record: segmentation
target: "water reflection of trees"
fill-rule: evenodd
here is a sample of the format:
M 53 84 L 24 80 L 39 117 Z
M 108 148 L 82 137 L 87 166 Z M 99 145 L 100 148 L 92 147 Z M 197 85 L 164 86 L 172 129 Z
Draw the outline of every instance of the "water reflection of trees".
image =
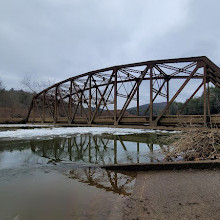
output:
M 69 178 L 77 179 L 80 182 L 85 183 L 91 186 L 95 186 L 97 188 L 103 189 L 107 191 L 111 191 L 120 194 L 127 196 L 131 194 L 133 186 L 135 182 L 136 177 L 136 173 L 132 172 L 127 172 L 121 173 L 113 171 L 109 171 L 104 169 L 96 168 L 87 168 L 83 169 L 77 168 L 79 169 L 74 169 L 70 171 L 69 175 Z
M 87 163 L 100 164 L 104 165 L 106 164 L 113 163 L 115 164 L 123 162 L 124 163 L 140 163 L 140 144 L 144 143 L 149 152 L 148 156 L 149 161 L 153 162 L 155 159 L 153 155 L 154 149 L 155 147 L 160 148 L 161 152 L 164 152 L 164 154 L 169 151 L 169 147 L 162 142 L 160 138 L 152 136 L 152 135 L 148 137 L 144 136 L 116 136 L 107 135 L 103 136 L 81 135 L 64 138 L 54 138 L 49 140 L 33 141 L 30 142 L 32 152 L 33 152 L 43 157 L 55 160 L 56 161 L 72 161 L 76 162 L 79 161 Z M 127 146 L 128 142 L 132 144 L 132 151 L 128 150 Z M 123 155 L 123 159 L 121 159 L 122 153 Z
M 91 135 L 77 135 L 64 138 L 60 138 L 54 137 L 47 140 L 40 140 L 5 142 L 0 142 L 0 151 L 26 150 L 30 149 L 33 154 L 56 161 L 64 161 L 83 162 L 86 164 L 99 164 L 103 165 L 113 163 L 121 163 L 121 154 L 124 154 L 123 163 L 139 163 L 141 156 L 141 146 L 147 148 L 148 152 L 149 161 L 154 161 L 154 157 L 152 156 L 156 148 L 159 148 L 161 151 L 166 153 L 169 149 L 161 136 L 156 134 L 128 135 L 123 136 L 111 135 L 99 135 L 95 136 Z M 71 170 L 68 176 L 81 182 L 102 189 L 124 195 L 130 195 L 132 191 L 132 188 L 135 182 L 135 173 L 129 172 L 118 172 L 97 168 L 76 168 Z

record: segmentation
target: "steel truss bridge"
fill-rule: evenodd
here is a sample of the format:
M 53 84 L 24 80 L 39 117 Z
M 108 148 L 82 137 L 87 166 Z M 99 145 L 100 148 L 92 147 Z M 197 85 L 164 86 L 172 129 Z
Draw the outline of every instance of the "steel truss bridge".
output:
M 32 123 L 48 123 L 77 126 L 105 126 L 124 127 L 161 128 L 170 129 L 179 128 L 186 125 L 209 126 L 220 124 L 220 115 L 210 115 L 210 96 L 209 89 L 210 83 L 216 87 L 220 87 L 220 68 L 205 56 L 195 57 L 172 59 L 150 61 L 110 67 L 93 71 L 72 77 L 55 84 L 44 90 L 34 96 L 27 117 L 27 122 Z M 183 111 L 192 99 L 199 91 L 203 93 L 203 102 L 202 104 L 203 114 L 197 115 L 182 115 Z M 177 109 L 175 115 L 170 115 L 170 107 L 183 91 L 190 96 L 185 98 L 186 100 L 181 109 Z M 154 110 L 155 104 L 159 98 L 165 102 L 164 108 L 160 112 L 156 114 Z M 149 103 L 145 108 L 144 113 L 140 114 L 140 108 L 141 104 Z M 135 114 L 128 111 L 131 107 L 135 108 Z

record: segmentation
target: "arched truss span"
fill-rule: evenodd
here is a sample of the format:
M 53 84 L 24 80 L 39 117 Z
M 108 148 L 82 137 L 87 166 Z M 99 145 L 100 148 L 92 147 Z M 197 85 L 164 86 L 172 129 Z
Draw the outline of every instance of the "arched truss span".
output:
M 206 57 L 201 57 L 195 57 L 174 59 L 150 61 L 143 62 L 111 67 L 90 72 L 73 77 L 60 82 L 53 85 L 34 96 L 29 111 L 27 118 L 27 122 L 38 123 L 57 123 L 79 125 L 87 125 L 92 126 L 103 125 L 144 127 L 177 126 L 177 124 L 196 124 L 205 125 L 210 124 L 211 118 L 209 104 L 209 85 L 210 81 L 214 86 L 220 87 L 220 68 Z M 202 115 L 191 116 L 181 115 L 182 110 L 186 107 L 190 100 L 202 90 L 204 94 L 203 111 Z M 183 105 L 177 111 L 175 116 L 170 114 L 169 110 L 172 103 L 180 97 L 184 90 L 188 89 L 184 94 L 189 95 Z M 163 106 L 160 111 L 155 112 L 157 99 L 161 102 Z M 187 87 L 192 81 L 195 82 L 187 89 Z M 215 115 L 216 120 L 219 117 Z M 141 105 L 148 103 L 148 105 Z

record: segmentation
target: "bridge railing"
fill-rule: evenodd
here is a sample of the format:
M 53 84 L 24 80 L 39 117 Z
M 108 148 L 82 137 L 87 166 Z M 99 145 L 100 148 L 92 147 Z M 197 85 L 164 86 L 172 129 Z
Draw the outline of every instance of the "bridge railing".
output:
M 185 120 L 186 124 L 191 123 L 197 123 L 206 125 L 210 123 L 209 88 L 210 83 L 218 87 L 220 86 L 220 79 L 219 77 L 220 69 L 206 57 L 192 57 L 190 58 L 185 58 L 164 60 L 150 61 L 111 67 L 90 72 L 70 78 L 55 84 L 37 94 L 32 101 L 27 118 L 27 122 L 40 123 L 56 123 L 96 125 L 102 124 L 118 126 L 121 125 L 144 125 L 154 127 L 162 125 L 166 126 L 181 123 Z M 190 117 L 181 117 L 181 112 L 188 104 L 193 97 L 200 92 L 203 91 L 203 112 L 202 116 Z M 175 117 L 170 116 L 170 107 L 177 99 L 183 91 L 188 89 L 189 96 L 186 100 L 181 109 L 177 110 Z M 157 100 L 162 100 L 163 106 L 162 110 L 156 113 L 154 108 Z M 143 104 L 148 103 L 145 107 L 143 112 Z

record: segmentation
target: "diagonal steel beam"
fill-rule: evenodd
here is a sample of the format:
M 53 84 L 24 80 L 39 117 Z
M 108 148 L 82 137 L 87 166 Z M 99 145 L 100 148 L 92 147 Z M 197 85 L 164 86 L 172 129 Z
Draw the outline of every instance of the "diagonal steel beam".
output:
M 110 111 L 109 110 L 107 106 L 107 104 L 109 98 L 113 89 L 114 85 L 113 84 L 107 96 L 105 103 L 106 103 L 103 107 L 100 113 L 100 115 L 101 115 L 104 109 L 106 107 L 106 108 L 110 115 L 112 115 L 114 114 Z M 105 105 L 106 105 L 106 106 L 105 106 Z
M 34 100 L 36 107 L 37 110 L 39 114 L 42 121 L 43 123 L 42 113 L 39 109 L 39 106 L 35 98 Z
M 79 94 L 74 82 L 73 81 L 73 85 L 75 92 L 76 90 L 76 94 L 79 100 L 82 102 L 83 90 L 81 93 L 81 97 Z M 76 113 L 79 106 L 79 101 L 77 105 L 77 106 L 73 115 L 73 117 L 71 121 L 73 121 Z M 87 115 L 83 106 L 82 107 L 83 112 L 84 110 L 85 117 L 87 121 L 88 124 L 89 120 L 88 121 Z M 84 85 L 84 90 L 88 82 L 89 78 L 90 77 L 88 77 Z
M 187 78 L 179 89 L 170 101 L 163 110 L 159 116 L 155 119 L 154 124 L 156 126 L 158 122 L 164 114 L 168 109 L 173 102 L 179 94 L 184 88 L 192 77 L 201 66 L 202 68 L 202 64 L 201 64 L 198 62 L 195 68 Z
M 114 71 L 113 71 L 106 86 L 104 91 L 102 95 L 96 108 L 94 113 L 93 113 L 92 117 L 90 121 L 90 125 L 92 123 L 100 106 L 106 92 L 111 81 L 114 74 Z
M 142 73 L 140 77 L 136 83 L 134 85 L 130 93 L 128 98 L 125 103 L 123 107 L 117 120 L 117 123 L 119 123 L 125 112 L 128 106 L 131 101 L 137 90 L 137 89 L 141 83 L 146 74 L 149 69 L 149 67 L 148 65 Z
M 111 93 L 111 92 L 113 88 L 113 85 L 112 88 L 111 88 L 109 93 L 107 97 L 107 99 L 104 99 L 103 97 L 104 106 L 106 106 L 108 112 L 110 113 L 108 107 L 107 106 L 107 102 Z M 93 80 L 98 92 L 99 92 L 100 96 L 102 96 L 102 94 L 99 88 L 96 83 L 96 82 L 93 77 L 94 76 L 90 76 L 92 77 L 92 81 Z M 103 108 L 101 111 L 101 114 L 104 108 L 103 106 Z
M 191 98 L 187 99 L 181 108 L 178 112 L 177 114 L 179 115 L 184 109 L 196 94 L 203 85 L 203 82 L 202 82 L 190 97 Z
M 63 110 L 65 114 L 69 121 L 69 116 L 66 110 L 62 96 L 58 87 L 58 94 L 59 94 L 62 105 Z
M 160 87 L 158 91 L 157 89 L 157 92 L 154 97 L 153 99 L 153 103 L 157 97 L 160 93 L 166 82 L 166 80 L 164 80 L 164 81 Z M 149 104 L 146 110 L 145 110 L 144 114 L 145 116 L 150 108 L 150 106 Z

